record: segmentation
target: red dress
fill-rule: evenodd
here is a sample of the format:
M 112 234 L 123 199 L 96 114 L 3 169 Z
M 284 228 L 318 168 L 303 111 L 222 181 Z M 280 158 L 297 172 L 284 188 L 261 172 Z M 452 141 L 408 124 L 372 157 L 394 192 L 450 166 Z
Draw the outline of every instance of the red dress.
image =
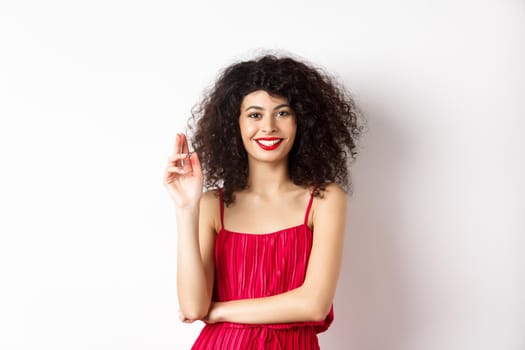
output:
M 258 234 L 234 232 L 224 229 L 223 220 L 223 204 L 221 192 L 219 192 L 221 227 L 215 241 L 215 268 L 214 301 L 224 301 L 271 296 L 282 293 L 301 286 L 304 280 L 312 245 L 313 233 L 307 226 L 308 215 L 311 207 L 313 196 L 310 196 L 303 224 L 269 233 Z M 333 321 L 333 305 L 324 321 L 316 322 L 304 322 L 269 324 L 245 324 L 225 322 L 205 325 L 191 349 L 197 350 L 278 350 L 302 350 L 319 349 L 317 334 L 326 330 Z

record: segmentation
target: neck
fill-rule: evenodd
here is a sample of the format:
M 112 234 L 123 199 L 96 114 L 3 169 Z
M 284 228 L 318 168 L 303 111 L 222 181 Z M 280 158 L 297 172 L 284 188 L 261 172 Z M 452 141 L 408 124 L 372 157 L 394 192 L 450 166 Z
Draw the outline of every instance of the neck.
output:
M 248 187 L 250 192 L 252 192 L 267 196 L 271 196 L 289 188 L 292 183 L 288 173 L 288 169 L 287 160 L 278 164 L 258 162 L 249 162 L 249 166 Z

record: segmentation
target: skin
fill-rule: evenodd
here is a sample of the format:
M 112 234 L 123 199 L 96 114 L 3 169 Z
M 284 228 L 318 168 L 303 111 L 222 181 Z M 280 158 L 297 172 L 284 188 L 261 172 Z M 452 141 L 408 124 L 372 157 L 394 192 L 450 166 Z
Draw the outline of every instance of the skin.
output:
M 250 173 L 259 173 L 258 168 L 278 167 L 280 169 L 286 170 L 286 162 L 287 156 L 291 149 L 294 141 L 297 127 L 295 116 L 286 99 L 270 95 L 265 91 L 256 91 L 244 97 L 240 110 L 239 124 L 241 135 L 246 152 L 247 150 Z M 270 151 L 263 150 L 257 143 L 256 139 L 262 137 L 276 137 L 284 139 L 276 150 Z
M 344 241 L 346 210 L 346 193 L 336 184 L 328 184 L 324 198 L 314 198 L 307 225 L 314 230 L 313 243 L 304 284 L 299 287 L 284 293 L 268 297 L 219 302 L 211 302 L 214 276 L 213 250 L 215 237 L 220 228 L 219 204 L 212 190 L 202 194 L 202 171 L 196 154 L 188 155 L 188 145 L 185 135 L 178 133 L 173 154 L 169 157 L 164 180 L 164 184 L 175 203 L 178 235 L 178 275 L 177 282 L 181 321 L 188 322 L 202 320 L 207 323 L 224 322 L 250 323 L 255 324 L 312 321 L 322 321 L 329 311 L 334 297 L 341 265 Z M 301 223 L 311 189 L 295 186 L 288 176 L 287 158 L 294 141 L 297 126 L 296 117 L 284 98 L 270 95 L 264 91 L 256 91 L 245 96 L 239 112 L 239 126 L 243 143 L 248 155 L 249 173 L 247 189 L 236 193 L 236 202 L 231 206 L 224 209 L 224 226 L 233 231 L 256 233 L 272 232 Z M 273 136 L 284 139 L 279 147 L 271 151 L 263 150 L 256 142 L 256 138 Z

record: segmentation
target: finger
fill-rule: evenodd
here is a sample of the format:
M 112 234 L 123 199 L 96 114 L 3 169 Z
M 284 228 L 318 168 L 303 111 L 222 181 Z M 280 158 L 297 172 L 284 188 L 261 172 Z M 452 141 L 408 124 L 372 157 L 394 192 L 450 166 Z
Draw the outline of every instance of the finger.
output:
M 181 168 L 182 169 L 185 171 L 189 172 L 189 173 L 193 172 L 193 168 L 190 159 L 189 160 L 188 157 L 180 161 L 184 163 L 183 164 Z
M 173 154 L 168 157 L 168 163 L 172 163 L 185 158 L 189 156 L 188 155 L 187 153 L 181 153 L 179 154 Z
M 183 133 L 181 133 L 181 140 L 182 138 L 181 145 L 182 143 L 181 151 L 178 153 L 189 153 L 189 150 L 187 138 L 185 134 Z
M 173 153 L 177 154 L 182 153 L 181 150 L 181 137 L 180 133 L 177 133 L 176 136 L 173 152 Z
M 202 170 L 199 158 L 198 159 L 198 154 L 195 152 L 190 155 L 190 161 L 191 165 L 194 175 L 198 176 L 202 176 Z
M 181 133 L 180 135 L 181 139 L 181 149 L 183 154 L 188 154 L 189 150 L 188 146 L 188 142 L 185 134 Z M 192 171 L 192 165 L 190 160 L 188 159 L 183 159 L 180 161 L 181 165 L 184 170 Z
M 177 133 L 176 135 L 174 144 L 173 149 L 172 155 L 180 154 L 181 153 L 180 150 L 180 133 Z M 180 164 L 175 164 L 178 165 Z
M 175 150 L 174 154 L 182 154 L 188 156 L 188 148 L 187 141 L 186 137 L 184 133 L 177 133 L 176 144 Z M 174 165 L 188 169 L 185 164 L 189 162 L 187 161 L 186 161 L 185 157 L 183 157 L 176 160 L 176 164 Z
M 183 175 L 186 174 L 191 173 L 191 170 L 181 169 L 180 167 L 174 166 L 169 166 L 168 168 L 167 166 L 166 172 L 171 173 L 175 173 Z
M 185 141 L 184 134 L 180 133 L 177 133 L 174 151 L 174 155 L 179 154 L 186 154 L 189 152 L 184 152 L 184 143 Z M 185 163 L 186 163 L 183 157 L 182 159 L 177 159 L 175 165 L 180 167 L 184 167 Z

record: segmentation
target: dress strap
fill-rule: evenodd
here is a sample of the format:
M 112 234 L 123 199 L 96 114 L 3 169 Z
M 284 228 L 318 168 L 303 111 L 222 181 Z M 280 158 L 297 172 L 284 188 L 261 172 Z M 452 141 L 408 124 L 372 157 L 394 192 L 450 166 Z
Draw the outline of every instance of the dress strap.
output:
M 223 216 L 224 209 L 223 206 L 222 193 L 222 189 L 219 189 L 218 192 L 219 196 L 220 210 L 220 215 L 221 229 L 224 229 Z
M 311 207 L 313 199 L 313 195 L 315 192 L 316 188 L 315 186 L 311 193 L 308 205 L 306 210 L 304 222 L 304 225 L 307 226 L 308 222 L 309 214 Z

